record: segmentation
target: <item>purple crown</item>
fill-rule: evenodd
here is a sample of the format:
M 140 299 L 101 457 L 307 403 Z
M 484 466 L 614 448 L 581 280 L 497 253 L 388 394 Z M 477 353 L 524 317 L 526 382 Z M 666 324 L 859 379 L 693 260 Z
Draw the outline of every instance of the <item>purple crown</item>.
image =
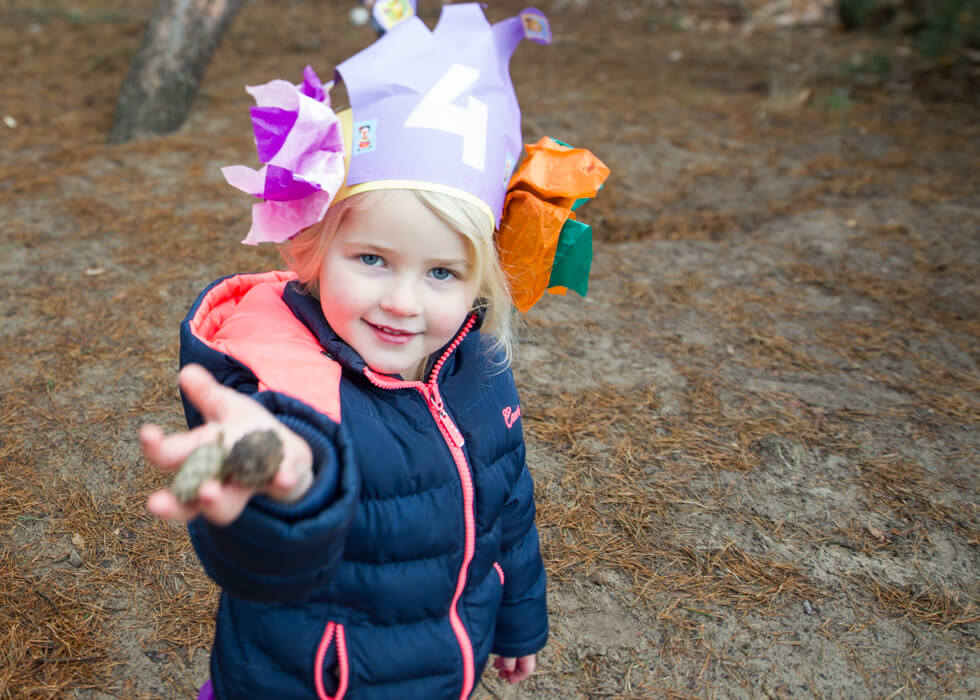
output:
M 301 85 L 279 80 L 248 89 L 258 104 L 251 111 L 259 159 L 266 164 L 259 172 L 242 165 L 222 169 L 228 183 L 264 200 L 254 206 L 252 228 L 244 242 L 283 241 L 322 218 L 331 203 L 365 190 L 403 188 L 442 191 L 470 200 L 485 210 L 496 226 L 499 222 L 508 183 L 522 149 L 520 109 L 509 76 L 510 56 L 525 37 L 542 44 L 551 43 L 550 25 L 543 13 L 532 7 L 491 27 L 478 3 L 445 6 L 433 32 L 415 15 L 397 24 L 376 42 L 336 67 L 336 75 L 346 86 L 351 105 L 350 114 L 335 115 L 315 73 L 308 67 Z
M 491 26 L 478 3 L 444 6 L 437 26 L 431 32 L 417 16 L 401 22 L 378 41 L 336 67 L 337 76 L 346 84 L 351 106 L 353 134 L 346 184 L 350 193 L 369 189 L 404 187 L 445 190 L 478 200 L 498 224 L 509 179 L 522 149 L 520 109 L 509 77 L 509 62 L 515 47 L 526 37 L 543 44 L 552 41 L 548 21 L 541 11 L 531 8 Z

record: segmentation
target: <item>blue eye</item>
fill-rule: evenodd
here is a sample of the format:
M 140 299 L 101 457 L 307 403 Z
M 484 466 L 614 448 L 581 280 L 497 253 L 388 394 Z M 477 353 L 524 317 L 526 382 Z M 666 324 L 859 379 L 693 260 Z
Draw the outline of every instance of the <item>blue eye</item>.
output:
M 437 280 L 442 281 L 447 280 L 455 276 L 454 273 L 447 269 L 439 267 L 440 268 L 433 268 L 429 273 Z
M 378 265 L 381 261 L 380 256 L 373 254 L 363 254 L 358 257 L 362 263 L 369 266 L 374 266 Z

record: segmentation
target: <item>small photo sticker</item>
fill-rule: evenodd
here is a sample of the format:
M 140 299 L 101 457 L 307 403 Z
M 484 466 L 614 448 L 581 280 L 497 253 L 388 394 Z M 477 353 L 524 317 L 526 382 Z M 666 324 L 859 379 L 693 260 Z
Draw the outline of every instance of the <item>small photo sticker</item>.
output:
M 510 180 L 516 163 L 515 157 L 508 151 L 506 154 L 506 158 L 504 166 L 504 174 L 503 183 L 506 187 Z
M 364 153 L 375 151 L 377 135 L 376 133 L 377 119 L 367 121 L 357 122 L 353 124 L 352 155 L 358 155 Z
M 416 14 L 415 7 L 416 3 L 408 0 L 380 0 L 373 5 L 373 16 L 383 30 L 388 31 L 402 21 Z
M 548 19 L 544 14 L 536 10 L 526 10 L 519 15 L 524 29 L 525 37 L 538 43 L 547 44 L 552 43 L 552 36 Z

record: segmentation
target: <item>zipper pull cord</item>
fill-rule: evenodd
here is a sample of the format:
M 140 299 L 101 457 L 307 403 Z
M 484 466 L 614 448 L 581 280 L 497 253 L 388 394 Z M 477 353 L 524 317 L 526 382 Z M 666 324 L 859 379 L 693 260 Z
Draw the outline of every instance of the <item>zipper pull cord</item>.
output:
M 462 447 L 465 443 L 463 436 L 446 410 L 437 384 L 433 382 L 427 385 L 427 398 L 437 415 L 440 423 L 452 440 L 456 447 Z

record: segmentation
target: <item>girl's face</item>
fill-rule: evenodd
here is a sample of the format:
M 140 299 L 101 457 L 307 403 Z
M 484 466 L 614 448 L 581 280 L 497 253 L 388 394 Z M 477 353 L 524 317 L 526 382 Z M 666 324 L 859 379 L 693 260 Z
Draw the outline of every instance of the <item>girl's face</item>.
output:
M 469 245 L 465 238 L 444 223 L 409 192 L 393 191 L 377 206 L 348 212 L 328 245 L 319 273 L 321 306 L 327 321 L 342 339 L 352 346 L 373 370 L 386 374 L 399 374 L 410 380 L 420 380 L 425 359 L 452 339 L 472 308 L 477 289 Z

